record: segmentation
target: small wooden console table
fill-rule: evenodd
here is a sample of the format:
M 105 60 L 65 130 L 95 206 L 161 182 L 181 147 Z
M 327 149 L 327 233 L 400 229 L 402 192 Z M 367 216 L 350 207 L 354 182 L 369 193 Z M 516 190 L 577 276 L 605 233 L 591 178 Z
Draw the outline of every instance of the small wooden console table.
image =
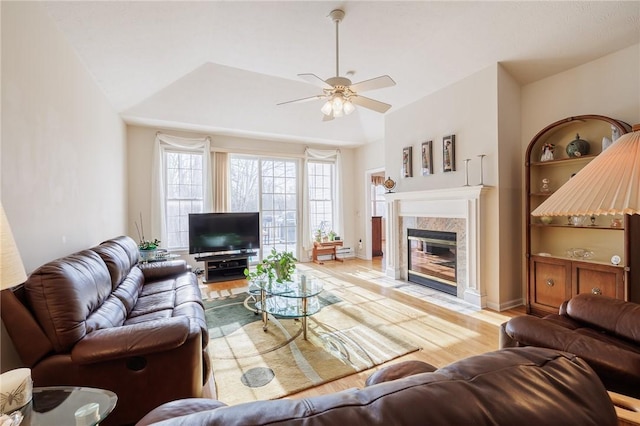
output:
M 318 259 L 318 256 L 327 255 L 331 255 L 333 260 L 343 262 L 343 259 L 338 258 L 336 251 L 337 247 L 343 247 L 343 241 L 332 241 L 328 242 L 314 242 L 314 248 L 313 246 L 312 257 L 314 263 L 323 264 L 324 262 Z

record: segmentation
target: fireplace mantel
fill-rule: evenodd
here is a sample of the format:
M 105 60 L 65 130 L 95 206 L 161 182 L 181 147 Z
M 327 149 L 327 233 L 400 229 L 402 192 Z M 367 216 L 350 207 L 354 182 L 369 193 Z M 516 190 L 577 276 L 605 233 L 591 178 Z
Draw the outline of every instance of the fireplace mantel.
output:
M 464 300 L 479 308 L 484 308 L 486 304 L 486 285 L 483 285 L 481 270 L 483 262 L 483 254 L 480 249 L 483 236 L 483 229 L 481 220 L 483 205 L 482 201 L 486 193 L 490 188 L 486 186 L 470 186 L 456 188 L 393 193 L 385 194 L 388 216 L 385 230 L 387 242 L 386 271 L 387 276 L 397 279 L 407 280 L 407 265 L 402 261 L 406 258 L 402 254 L 407 232 L 406 225 L 403 225 L 403 219 L 416 218 L 433 218 L 464 219 L 465 225 L 465 240 L 466 246 L 464 288 L 460 295 Z

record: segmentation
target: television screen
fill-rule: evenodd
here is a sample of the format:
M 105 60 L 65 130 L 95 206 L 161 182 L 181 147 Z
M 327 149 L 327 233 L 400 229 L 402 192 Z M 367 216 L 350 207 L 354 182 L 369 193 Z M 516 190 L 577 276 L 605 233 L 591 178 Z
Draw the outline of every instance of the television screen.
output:
M 209 213 L 189 214 L 189 254 L 231 251 L 242 251 L 258 249 L 260 245 L 260 221 L 258 212 L 243 212 L 241 213 Z

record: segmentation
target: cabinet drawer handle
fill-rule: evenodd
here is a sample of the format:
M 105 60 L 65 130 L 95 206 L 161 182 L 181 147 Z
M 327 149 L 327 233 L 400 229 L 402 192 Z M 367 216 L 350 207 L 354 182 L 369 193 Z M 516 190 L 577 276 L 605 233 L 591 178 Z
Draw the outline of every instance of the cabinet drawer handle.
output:
M 550 287 L 553 287 L 554 285 L 554 280 L 552 278 L 548 278 L 546 282 L 546 285 Z
M 601 295 L 602 293 L 601 289 L 597 287 L 593 287 L 595 288 L 592 288 L 591 293 L 595 295 Z

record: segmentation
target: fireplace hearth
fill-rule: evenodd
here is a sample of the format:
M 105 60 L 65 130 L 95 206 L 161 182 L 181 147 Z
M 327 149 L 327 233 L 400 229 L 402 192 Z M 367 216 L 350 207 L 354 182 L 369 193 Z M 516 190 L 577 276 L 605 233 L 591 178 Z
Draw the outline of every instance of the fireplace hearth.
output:
M 457 295 L 457 245 L 455 232 L 448 232 L 408 228 L 407 233 L 408 262 L 407 277 L 408 281 L 429 287 L 453 295 Z

